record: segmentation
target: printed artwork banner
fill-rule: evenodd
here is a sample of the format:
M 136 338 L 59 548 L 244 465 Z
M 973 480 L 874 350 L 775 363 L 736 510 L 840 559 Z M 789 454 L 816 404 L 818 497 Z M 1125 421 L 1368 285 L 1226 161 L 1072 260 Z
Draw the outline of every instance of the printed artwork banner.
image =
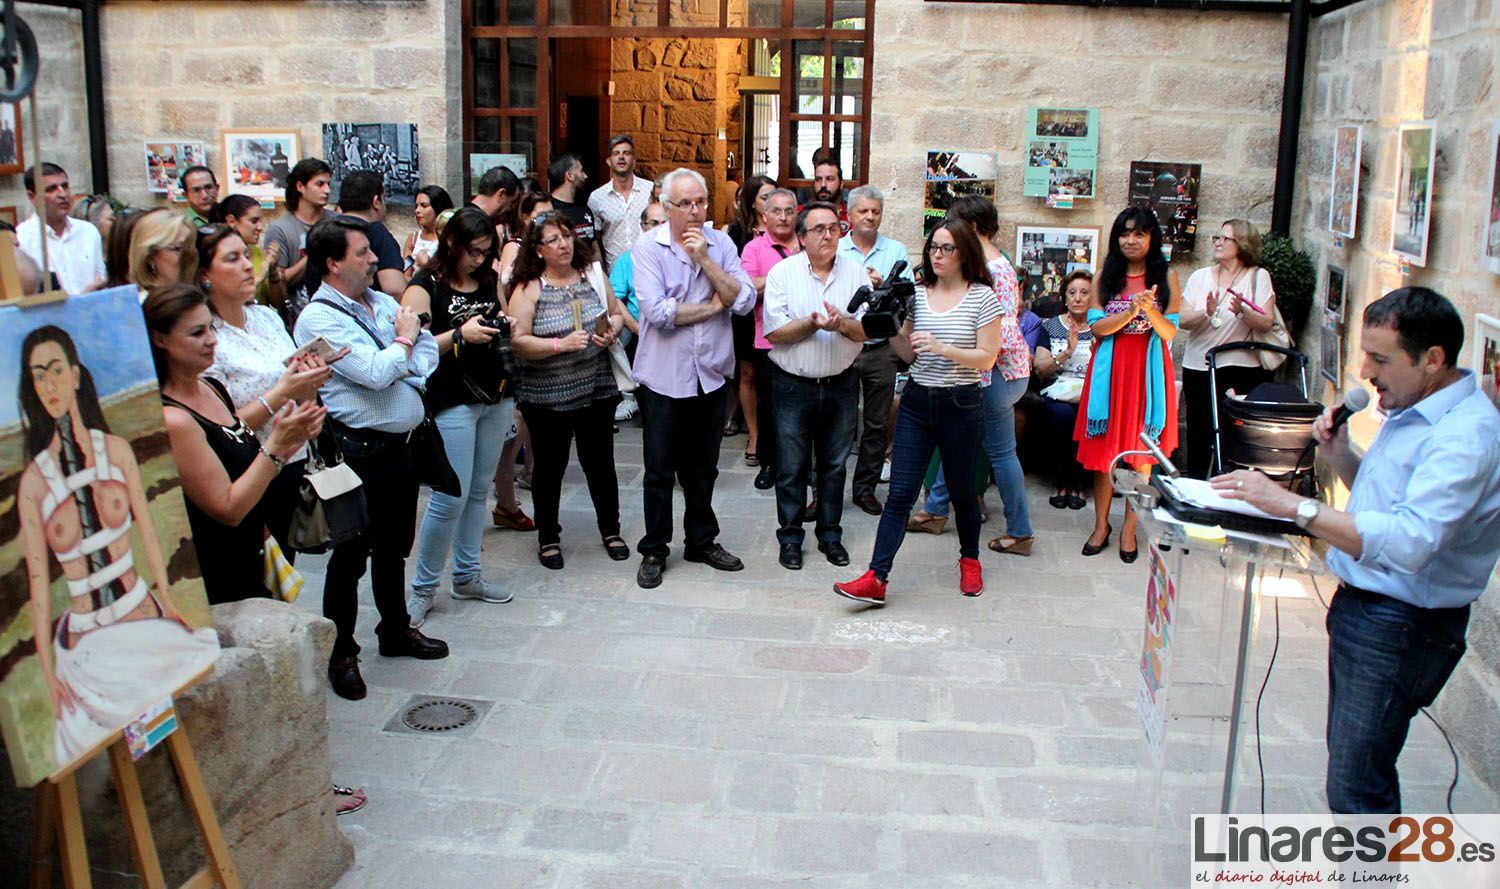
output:
M 363 169 L 382 173 L 386 191 L 386 204 L 391 207 L 412 207 L 421 182 L 418 135 L 416 124 L 374 123 L 370 124 L 325 123 L 322 127 L 322 156 L 332 168 L 331 201 L 337 203 L 344 178 L 351 172 Z
M 175 694 L 213 666 L 219 650 L 190 532 L 177 469 L 169 447 L 157 381 L 136 288 L 129 285 L 34 307 L 0 306 L 0 388 L 15 395 L 0 399 L 0 497 L 13 505 L 0 513 L 0 728 L 18 786 L 31 786 L 89 757 L 147 711 Z
M 1026 163 L 1023 182 L 1023 195 L 1030 197 L 1094 198 L 1096 192 L 1099 128 L 1099 109 L 1031 108 L 1028 112 L 1025 154 Z
M 1150 208 L 1157 216 L 1163 232 L 1163 250 L 1169 262 L 1176 262 L 1192 257 L 1195 249 L 1199 193 L 1202 172 L 1200 164 L 1148 161 L 1131 162 L 1129 177 L 1128 205 Z
M 976 195 L 991 201 L 995 199 L 998 162 L 996 153 L 946 150 L 931 150 L 927 152 L 924 180 L 923 237 L 927 239 L 940 223 L 955 200 L 961 197 Z

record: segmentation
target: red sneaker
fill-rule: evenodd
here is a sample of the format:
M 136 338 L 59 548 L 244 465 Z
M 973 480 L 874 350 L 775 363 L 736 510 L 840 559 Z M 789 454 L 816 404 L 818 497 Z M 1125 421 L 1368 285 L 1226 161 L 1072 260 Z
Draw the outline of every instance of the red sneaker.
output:
M 833 584 L 834 591 L 840 596 L 875 607 L 883 607 L 885 603 L 887 582 L 878 579 L 872 570 L 868 570 L 865 574 L 853 581 Z
M 983 590 L 982 568 L 979 560 L 972 558 L 961 558 L 959 562 L 960 576 L 960 591 L 964 596 L 975 597 L 979 596 Z

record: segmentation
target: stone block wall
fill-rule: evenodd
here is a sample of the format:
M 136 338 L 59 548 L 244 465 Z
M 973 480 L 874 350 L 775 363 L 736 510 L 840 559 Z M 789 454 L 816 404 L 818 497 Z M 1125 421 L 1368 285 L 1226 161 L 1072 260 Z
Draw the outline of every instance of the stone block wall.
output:
M 1200 220 L 1206 228 L 1235 216 L 1267 225 L 1271 211 L 1287 21 L 1277 15 L 1043 7 L 888 0 L 877 6 L 871 132 L 870 180 L 888 196 L 883 231 L 914 249 L 921 247 L 922 178 L 926 150 L 939 149 L 999 152 L 1000 243 L 1011 251 L 1017 223 L 1107 227 L 1125 205 L 1129 165 L 1132 159 L 1202 163 Z M 1076 210 L 1049 210 L 1041 198 L 1021 197 L 1028 107 L 1099 107 L 1101 131 L 1096 199 L 1079 201 Z M 1207 232 L 1201 227 L 1195 263 L 1208 262 Z
M 461 55 L 458 0 L 389 0 L 353 3 L 342 0 L 197 0 L 191 4 L 115 0 L 103 6 L 101 18 L 111 194 L 135 206 L 166 205 L 165 199 L 146 190 L 143 143 L 149 140 L 202 140 L 207 146 L 210 163 L 223 179 L 220 131 L 226 128 L 297 128 L 304 156 L 320 154 L 322 122 L 410 122 L 418 125 L 424 181 L 441 181 L 451 189 L 461 186 L 461 164 L 447 162 L 461 138 Z M 17 8 L 36 32 L 44 61 L 39 89 L 47 154 L 68 168 L 75 192 L 90 191 L 89 158 L 78 13 L 22 3 Z M 0 204 L 25 202 L 20 175 L 0 180 Z
M 1500 66 L 1500 14 L 1493 0 L 1369 0 L 1316 20 L 1310 36 L 1307 102 L 1303 117 L 1295 228 L 1321 274 L 1330 262 L 1346 269 L 1347 315 L 1343 376 L 1346 388 L 1359 379 L 1359 320 L 1364 307 L 1389 290 L 1410 284 L 1432 287 L 1453 301 L 1468 325 L 1477 311 L 1500 317 L 1500 279 L 1481 266 L 1482 233 L 1489 202 L 1492 127 L 1500 115 L 1500 96 L 1494 84 Z M 1469 653 L 1436 705 L 1436 714 L 1452 734 L 1468 768 L 1493 787 L 1500 786 L 1500 742 L 1492 728 L 1500 706 L 1500 576 L 1496 576 L 1474 608 L 1468 636 Z M 1437 141 L 1427 264 L 1404 273 L 1391 248 L 1400 123 L 1433 120 Z M 1334 128 L 1354 123 L 1362 127 L 1362 169 L 1355 238 L 1341 240 L 1327 230 Z M 1350 420 L 1355 438 L 1368 445 L 1376 429 L 1372 411 Z M 1472 342 L 1466 342 L 1459 364 L 1468 368 Z M 1308 336 L 1310 351 L 1317 351 L 1316 337 Z M 1319 307 L 1326 282 L 1320 278 Z

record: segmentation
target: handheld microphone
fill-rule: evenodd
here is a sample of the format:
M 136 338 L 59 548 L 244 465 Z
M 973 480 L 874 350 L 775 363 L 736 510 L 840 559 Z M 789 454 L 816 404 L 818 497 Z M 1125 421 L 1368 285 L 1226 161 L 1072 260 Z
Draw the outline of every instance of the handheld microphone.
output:
M 1359 412 L 1368 407 L 1371 399 L 1368 391 L 1362 388 L 1354 388 L 1347 393 L 1342 404 L 1334 413 L 1330 427 L 1330 436 L 1335 435 L 1340 427 L 1355 413 Z

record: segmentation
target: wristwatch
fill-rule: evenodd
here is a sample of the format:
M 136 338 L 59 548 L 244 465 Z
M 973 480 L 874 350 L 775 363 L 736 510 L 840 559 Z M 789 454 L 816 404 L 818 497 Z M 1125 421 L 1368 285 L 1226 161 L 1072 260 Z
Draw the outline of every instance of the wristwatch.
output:
M 1316 499 L 1308 497 L 1299 503 L 1296 511 L 1295 522 L 1298 527 L 1306 530 L 1309 525 L 1320 514 L 1322 503 Z

